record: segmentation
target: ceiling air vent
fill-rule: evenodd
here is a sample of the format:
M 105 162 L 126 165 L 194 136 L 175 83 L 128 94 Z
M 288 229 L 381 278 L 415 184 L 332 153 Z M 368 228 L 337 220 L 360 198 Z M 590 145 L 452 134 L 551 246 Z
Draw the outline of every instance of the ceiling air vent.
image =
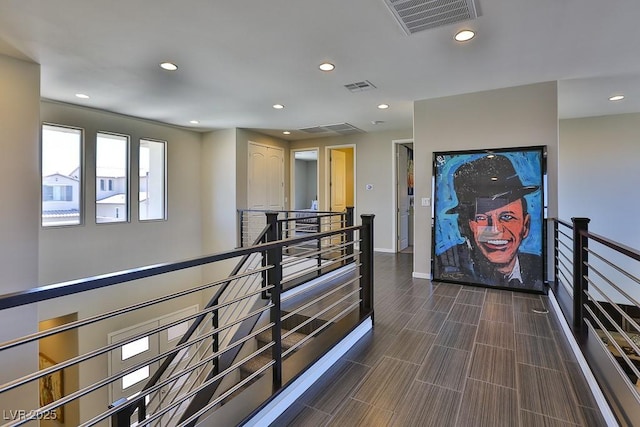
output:
M 346 123 L 338 123 L 340 124 L 335 124 L 319 126 L 299 129 L 300 131 L 313 134 L 322 133 L 328 132 L 341 135 L 350 135 L 358 133 L 364 133 L 364 131 L 350 124 Z
M 428 29 L 476 18 L 480 15 L 476 0 L 384 0 L 387 5 L 407 35 L 410 35 Z
M 359 92 L 374 89 L 377 87 L 367 80 L 357 82 L 344 85 L 349 91 L 354 92 Z

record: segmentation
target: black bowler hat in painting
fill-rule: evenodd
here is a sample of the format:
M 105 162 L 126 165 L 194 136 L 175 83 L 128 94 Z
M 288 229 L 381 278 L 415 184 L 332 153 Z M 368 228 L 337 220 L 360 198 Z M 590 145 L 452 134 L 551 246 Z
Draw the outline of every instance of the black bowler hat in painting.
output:
M 456 196 L 459 204 L 445 212 L 449 214 L 465 211 L 475 210 L 483 212 L 503 206 L 521 198 L 526 195 L 538 190 L 539 186 L 533 185 L 523 185 L 511 162 L 506 156 L 490 154 L 459 166 L 454 173 L 453 183 Z M 484 209 L 479 206 L 484 205 Z

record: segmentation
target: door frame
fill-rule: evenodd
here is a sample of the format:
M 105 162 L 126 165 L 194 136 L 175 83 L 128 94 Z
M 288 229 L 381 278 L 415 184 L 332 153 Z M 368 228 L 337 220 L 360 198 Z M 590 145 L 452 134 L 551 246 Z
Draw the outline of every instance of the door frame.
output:
M 320 147 L 309 147 L 307 148 L 298 148 L 290 150 L 290 177 L 289 198 L 288 202 L 289 210 L 294 210 L 295 204 L 295 152 L 313 151 L 317 152 L 316 153 L 316 197 L 317 197 L 319 206 L 322 206 L 320 199 L 321 198 L 320 191 Z
M 398 210 L 397 187 L 397 166 L 396 153 L 400 145 L 411 143 L 412 145 L 414 142 L 413 138 L 409 139 L 391 140 L 391 153 L 392 173 L 391 175 L 392 183 L 391 187 L 392 191 L 392 199 L 391 208 L 392 212 L 391 219 L 392 217 L 391 237 L 393 252 L 398 253 L 398 216 L 397 214 Z M 414 197 L 414 214 L 412 218 L 415 226 L 415 194 Z M 415 235 L 415 227 L 414 225 L 413 230 Z M 411 239 L 414 243 L 415 246 L 415 239 Z M 415 182 L 414 184 L 414 195 L 415 193 Z M 415 157 L 415 151 L 414 153 L 414 159 Z
M 335 149 L 352 148 L 353 152 L 353 194 L 354 216 L 354 221 L 356 221 L 357 213 L 356 215 L 357 207 L 357 165 L 356 144 L 343 144 L 341 145 L 335 145 L 325 146 L 324 165 L 325 176 L 324 183 L 324 191 L 326 196 L 323 204 L 325 212 L 330 210 L 330 184 L 331 169 L 330 154 L 331 150 Z

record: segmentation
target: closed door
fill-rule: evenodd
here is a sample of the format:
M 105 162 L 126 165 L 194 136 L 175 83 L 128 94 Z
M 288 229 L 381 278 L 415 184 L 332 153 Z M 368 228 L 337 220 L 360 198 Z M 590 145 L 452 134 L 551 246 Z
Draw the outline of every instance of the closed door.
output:
M 407 176 L 408 166 L 408 152 L 405 146 L 400 145 L 396 145 L 396 183 L 397 205 L 397 252 L 407 248 L 409 244 L 409 201 Z
M 341 212 L 346 209 L 347 197 L 346 179 L 347 175 L 346 153 L 339 150 L 331 150 L 330 167 L 330 210 L 334 212 Z
M 279 148 L 266 146 L 249 142 L 248 177 L 248 209 L 271 210 L 284 210 L 284 150 Z

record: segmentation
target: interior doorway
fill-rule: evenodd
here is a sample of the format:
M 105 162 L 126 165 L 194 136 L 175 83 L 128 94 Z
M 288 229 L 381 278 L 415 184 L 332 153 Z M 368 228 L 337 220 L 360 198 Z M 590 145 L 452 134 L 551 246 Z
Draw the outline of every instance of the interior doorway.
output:
M 394 198 L 395 202 L 394 211 L 395 222 L 396 226 L 394 239 L 396 252 L 413 253 L 414 195 L 413 162 L 413 140 L 401 140 L 399 141 L 393 141 L 394 157 Z
M 328 188 L 327 194 L 329 195 L 328 206 L 328 210 L 335 212 L 341 212 L 350 206 L 355 206 L 355 146 L 341 146 L 327 147 L 328 169 L 328 180 L 327 184 Z
M 291 208 L 294 210 L 318 210 L 318 198 L 319 190 L 318 185 L 319 181 L 318 160 L 318 148 L 306 149 L 292 150 L 291 155 L 291 193 L 290 197 L 291 201 Z

